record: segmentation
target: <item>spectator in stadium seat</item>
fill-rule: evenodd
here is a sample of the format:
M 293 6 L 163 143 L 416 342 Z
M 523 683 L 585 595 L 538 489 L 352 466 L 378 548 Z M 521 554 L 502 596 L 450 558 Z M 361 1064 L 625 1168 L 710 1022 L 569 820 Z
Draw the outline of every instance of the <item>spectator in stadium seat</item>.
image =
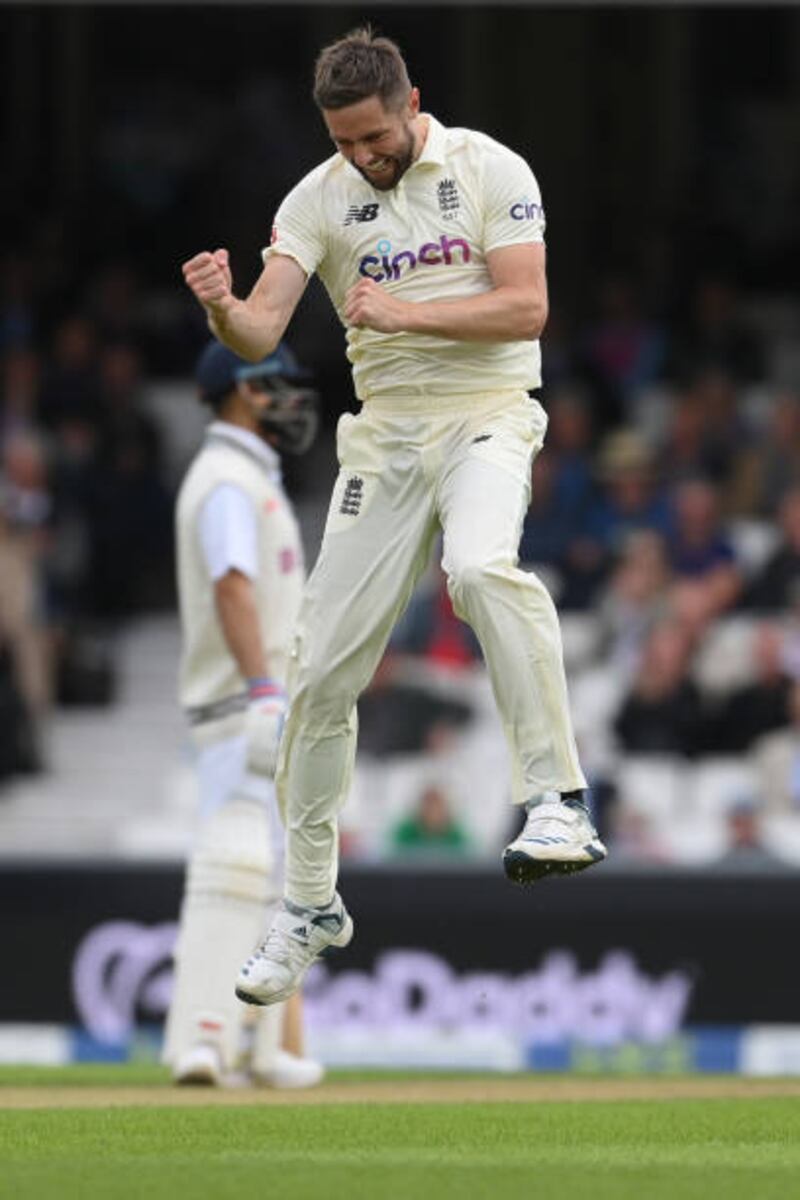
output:
M 751 582 L 743 599 L 745 607 L 763 612 L 778 612 L 790 605 L 794 591 L 800 583 L 800 486 L 794 486 L 785 493 L 781 500 L 778 511 L 780 541 L 762 569 Z
M 684 480 L 676 485 L 672 497 L 673 526 L 668 541 L 668 551 L 675 579 L 672 595 L 673 608 L 680 619 L 692 627 L 696 634 L 700 634 L 712 620 L 734 605 L 742 588 L 742 580 L 733 545 L 728 537 L 721 520 L 719 494 L 713 483 L 701 478 Z
M 698 372 L 690 380 L 688 392 L 692 401 L 704 414 L 706 428 L 705 451 L 709 470 L 698 474 L 704 474 L 716 484 L 724 483 L 730 476 L 734 459 L 740 451 L 745 438 L 745 431 L 740 413 L 740 401 L 739 388 L 734 377 L 724 370 L 711 368 Z
M 43 536 L 50 518 L 52 508 L 44 444 L 41 438 L 33 429 L 14 433 L 3 442 L 0 463 L 0 476 L 2 480 L 2 502 L 9 524 L 17 536 L 30 542 L 35 553 L 40 553 L 43 548 Z
M 391 834 L 391 845 L 395 853 L 437 855 L 462 855 L 470 851 L 470 839 L 453 814 L 448 797 L 442 787 L 436 784 L 430 784 L 424 788 L 413 811 L 397 824 Z
M 717 376 L 707 376 L 695 380 L 692 384 L 679 394 L 671 408 L 663 442 L 659 451 L 657 460 L 662 477 L 674 484 L 687 478 L 706 478 L 718 485 L 724 483 L 731 473 L 735 454 L 740 452 L 740 444 L 734 444 L 730 434 L 735 425 L 730 419 L 729 405 L 732 394 L 728 381 Z
M 764 622 L 758 626 L 753 639 L 753 679 L 722 698 L 717 702 L 709 716 L 705 749 L 708 753 L 727 754 L 739 754 L 750 749 L 757 740 L 767 734 L 788 726 L 790 722 L 790 698 L 793 682 L 785 667 L 782 630 L 774 623 Z
M 761 823 L 761 810 L 755 798 L 745 797 L 735 803 L 725 815 L 728 846 L 719 859 L 709 865 L 713 868 L 718 868 L 744 873 L 757 873 L 787 868 L 789 864 L 777 856 L 764 844 Z
M 16 433 L 30 431 L 36 428 L 39 392 L 41 376 L 41 359 L 34 350 L 26 348 L 9 349 L 4 358 L 0 394 L 0 446 L 9 437 Z
M 632 754 L 674 754 L 693 758 L 702 742 L 704 713 L 700 692 L 690 675 L 694 643 L 690 631 L 673 619 L 666 619 L 655 626 L 644 643 L 637 671 L 630 689 L 614 720 L 614 729 L 622 751 Z
M 727 494 L 727 508 L 729 512 L 752 517 L 773 518 L 779 510 L 782 499 L 789 490 L 800 486 L 800 394 L 787 390 L 779 394 L 770 407 L 763 433 L 745 441 L 738 451 L 735 467 Z
M 664 865 L 674 861 L 674 855 L 663 836 L 655 827 L 655 823 L 641 810 L 618 803 L 611 807 L 607 825 L 608 838 L 614 849 L 615 862 L 640 864 Z
M 651 530 L 638 530 L 629 534 L 595 609 L 601 630 L 602 652 L 614 668 L 621 670 L 626 677 L 630 676 L 641 651 L 643 641 L 657 622 L 667 616 L 669 607 L 669 590 L 672 576 L 663 536 Z
M 642 529 L 650 529 L 665 534 L 669 527 L 669 506 L 667 496 L 658 478 L 654 457 L 648 445 L 639 434 L 627 429 L 617 431 L 608 437 L 601 446 L 597 465 L 602 494 L 589 520 L 587 531 L 599 541 L 607 552 L 618 551 L 629 533 Z
M 596 498 L 579 534 L 571 543 L 563 565 L 564 591 L 558 599 L 562 607 L 583 608 L 591 603 L 630 534 L 640 530 L 653 530 L 666 536 L 669 526 L 669 508 L 666 495 L 657 478 L 652 453 L 640 435 L 630 430 L 620 430 L 606 438 L 600 449 L 597 465 L 600 493 Z

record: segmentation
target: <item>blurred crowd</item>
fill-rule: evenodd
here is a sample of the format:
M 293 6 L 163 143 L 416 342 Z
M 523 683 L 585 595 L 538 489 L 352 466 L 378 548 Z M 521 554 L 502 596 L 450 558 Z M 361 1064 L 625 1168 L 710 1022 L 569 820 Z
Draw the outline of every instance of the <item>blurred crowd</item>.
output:
M 579 742 L 597 818 L 620 860 L 770 862 L 797 858 L 800 821 L 800 392 L 781 345 L 728 278 L 702 275 L 671 318 L 642 302 L 633 277 L 609 274 L 599 290 L 596 310 L 571 324 L 555 313 L 544 349 L 548 442 L 533 467 L 531 501 L 521 532 L 520 561 L 546 579 L 563 616 L 565 651 Z M 189 304 L 146 290 L 130 261 L 107 262 L 90 275 L 80 296 L 60 293 L 42 257 L 9 254 L 0 266 L 0 780 L 46 767 L 38 730 L 53 704 L 104 704 L 114 700 L 113 631 L 124 619 L 173 606 L 172 479 L 165 467 L 164 427 L 147 396 L 148 383 L 164 374 L 187 377 L 206 330 Z M 454 617 L 442 572 L 434 567 L 395 634 L 382 667 L 361 706 L 360 773 L 343 851 L 356 856 L 431 854 L 461 858 L 495 852 L 509 832 L 502 740 L 494 720 L 479 648 L 469 629 Z
M 0 779 L 44 769 L 40 725 L 53 703 L 102 705 L 113 701 L 115 675 L 110 636 L 121 621 L 133 614 L 171 606 L 173 601 L 172 488 L 163 463 L 163 429 L 144 403 L 146 384 L 154 366 L 184 367 L 191 349 L 203 335 L 184 326 L 180 312 L 173 321 L 151 311 L 154 298 L 141 292 L 132 264 L 111 262 L 89 276 L 79 297 L 65 289 L 45 245 L 26 256 L 13 252 L 0 261 L 0 710 L 3 716 L 0 744 Z

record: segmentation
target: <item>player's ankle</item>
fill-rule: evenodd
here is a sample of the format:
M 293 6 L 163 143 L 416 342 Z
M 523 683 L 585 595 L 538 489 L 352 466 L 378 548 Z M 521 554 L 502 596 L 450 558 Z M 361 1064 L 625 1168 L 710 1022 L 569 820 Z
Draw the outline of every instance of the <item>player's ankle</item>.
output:
M 587 800 L 587 792 L 583 789 L 575 789 L 570 791 L 560 793 L 561 802 L 567 807 L 572 809 L 576 809 L 588 815 L 589 813 L 589 808 Z

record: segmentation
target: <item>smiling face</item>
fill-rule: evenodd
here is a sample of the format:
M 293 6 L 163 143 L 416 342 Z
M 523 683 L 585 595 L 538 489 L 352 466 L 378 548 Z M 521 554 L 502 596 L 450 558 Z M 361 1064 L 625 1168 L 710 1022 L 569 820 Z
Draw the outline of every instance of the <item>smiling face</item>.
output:
M 413 87 L 406 101 L 398 108 L 386 108 L 379 96 L 372 96 L 342 108 L 323 110 L 323 117 L 332 139 L 340 152 L 376 190 L 385 191 L 393 189 L 418 155 L 425 136 L 417 120 L 419 113 L 419 91 Z

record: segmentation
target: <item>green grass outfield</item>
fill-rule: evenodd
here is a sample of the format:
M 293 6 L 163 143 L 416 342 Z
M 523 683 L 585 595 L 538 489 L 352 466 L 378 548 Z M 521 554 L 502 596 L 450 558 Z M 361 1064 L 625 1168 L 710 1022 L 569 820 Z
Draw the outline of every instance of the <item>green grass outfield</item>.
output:
M 21 1200 L 123 1200 L 202 1200 L 208 1196 L 238 1200 L 409 1200 L 503 1200 L 526 1197 L 659 1200 L 800 1200 L 800 1096 L 749 1095 L 746 1082 L 731 1098 L 691 1098 L 692 1080 L 679 1081 L 686 1098 L 667 1098 L 676 1080 L 664 1081 L 664 1098 L 658 1098 L 659 1081 L 651 1081 L 653 1099 L 615 1099 L 612 1083 L 597 1086 L 605 1099 L 481 1101 L 481 1081 L 449 1077 L 447 1088 L 464 1085 L 465 1098 L 460 1102 L 424 1100 L 424 1076 L 346 1076 L 352 1094 L 342 1103 L 343 1086 L 334 1080 L 327 1103 L 324 1086 L 312 1104 L 283 1092 L 268 1103 L 240 1095 L 234 1104 L 221 1102 L 213 1093 L 193 1093 L 190 1104 L 178 1103 L 158 1068 L 136 1067 L 0 1068 L 0 1196 Z M 395 1092 L 392 1102 L 375 1102 L 375 1089 L 383 1086 Z M 137 1103 L 124 1103 L 131 1087 L 143 1089 Z M 359 1078 L 373 1099 L 359 1101 Z M 402 1101 L 406 1084 L 415 1089 L 413 1102 Z M 125 1089 L 119 1105 L 114 1102 L 114 1088 Z

